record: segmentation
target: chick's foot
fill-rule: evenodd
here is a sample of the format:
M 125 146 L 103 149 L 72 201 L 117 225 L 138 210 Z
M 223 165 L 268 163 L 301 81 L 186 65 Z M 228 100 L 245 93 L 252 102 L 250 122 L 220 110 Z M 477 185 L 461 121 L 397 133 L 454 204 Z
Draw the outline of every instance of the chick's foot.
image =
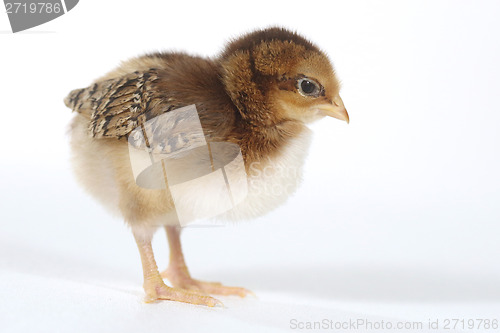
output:
M 225 286 L 218 282 L 210 282 L 202 281 L 191 278 L 191 276 L 182 269 L 177 269 L 170 267 L 161 273 L 161 277 L 168 279 L 174 287 L 190 291 L 209 294 L 226 295 L 237 295 L 241 297 L 244 297 L 248 295 L 253 295 L 253 293 L 245 288 Z
M 217 306 L 223 306 L 222 302 L 221 302 L 216 299 L 209 296 L 183 289 L 169 287 L 160 279 L 153 279 L 145 282 L 144 285 L 144 289 L 146 293 L 146 302 L 150 303 L 161 300 L 168 300 L 181 302 L 212 307 Z

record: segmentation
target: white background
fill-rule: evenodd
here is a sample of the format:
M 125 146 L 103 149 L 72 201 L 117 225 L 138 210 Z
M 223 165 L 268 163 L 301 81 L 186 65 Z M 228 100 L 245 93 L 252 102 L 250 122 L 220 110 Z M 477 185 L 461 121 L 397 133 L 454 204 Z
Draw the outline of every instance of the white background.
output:
M 2 331 L 142 331 L 183 332 L 204 330 L 290 331 L 290 320 L 308 321 L 389 318 L 396 319 L 498 318 L 500 311 L 500 175 L 500 65 L 500 2 L 490 1 L 273 1 L 222 2 L 140 1 L 135 2 L 86 0 L 55 21 L 12 35 L 6 14 L 0 12 L 0 108 L 2 124 L 0 154 L 0 326 Z M 248 287 L 258 298 L 221 297 L 227 308 L 214 309 L 170 302 L 143 304 L 141 263 L 131 234 L 119 219 L 112 218 L 75 183 L 70 167 L 67 126 L 72 116 L 62 100 L 71 89 L 83 87 L 127 58 L 154 50 L 182 50 L 207 56 L 219 53 L 224 43 L 242 33 L 275 24 L 293 29 L 314 41 L 329 54 L 344 85 L 341 93 L 351 118 L 350 126 L 330 118 L 312 125 L 315 135 L 301 189 L 283 206 L 267 216 L 251 222 L 220 228 L 189 229 L 183 235 L 184 249 L 194 277 Z M 164 234 L 157 234 L 154 245 L 160 269 L 166 266 L 168 255 Z

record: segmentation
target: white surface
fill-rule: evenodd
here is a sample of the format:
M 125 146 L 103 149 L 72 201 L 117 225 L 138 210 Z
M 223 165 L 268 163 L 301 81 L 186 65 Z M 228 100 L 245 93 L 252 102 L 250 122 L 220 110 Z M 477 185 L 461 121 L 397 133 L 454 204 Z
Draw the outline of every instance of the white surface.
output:
M 211 331 L 267 331 L 290 330 L 290 320 L 312 321 L 366 318 L 414 320 L 457 318 L 500 318 L 500 243 L 499 110 L 500 6 L 499 2 L 389 1 L 250 2 L 239 10 L 234 2 L 193 4 L 145 1 L 135 5 L 116 1 L 82 1 L 69 14 L 24 33 L 10 34 L 6 15 L 0 13 L 1 116 L 3 126 L 0 162 L 0 323 L 2 332 L 51 331 L 164 331 L 168 332 Z M 279 24 L 296 29 L 316 42 L 330 54 L 343 82 L 342 96 L 352 118 L 349 126 L 329 118 L 313 126 L 315 137 L 306 168 L 304 184 L 285 206 L 254 222 L 219 228 L 186 230 L 183 237 L 188 264 L 194 277 L 248 287 L 258 295 L 258 299 L 221 298 L 227 308 L 212 309 L 168 302 L 151 305 L 142 303 L 140 260 L 130 232 L 119 220 L 111 218 L 75 184 L 68 161 L 69 152 L 65 133 L 71 114 L 61 101 L 69 90 L 84 86 L 125 58 L 156 49 L 178 49 L 206 55 L 216 54 L 228 37 L 270 24 Z M 168 255 L 163 234 L 157 234 L 154 245 L 160 267 L 165 267 Z

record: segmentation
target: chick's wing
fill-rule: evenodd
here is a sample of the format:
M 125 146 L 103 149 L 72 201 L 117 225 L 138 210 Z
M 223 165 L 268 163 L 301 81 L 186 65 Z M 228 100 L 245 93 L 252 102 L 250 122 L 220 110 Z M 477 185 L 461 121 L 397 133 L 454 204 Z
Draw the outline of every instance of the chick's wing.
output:
M 120 138 L 128 135 L 134 129 L 144 124 L 148 120 L 173 109 L 184 106 L 156 87 L 161 72 L 155 68 L 147 71 L 137 71 L 127 75 L 112 79 L 97 82 L 87 88 L 72 90 L 65 100 L 65 104 L 77 112 L 89 118 L 89 131 L 93 138 Z

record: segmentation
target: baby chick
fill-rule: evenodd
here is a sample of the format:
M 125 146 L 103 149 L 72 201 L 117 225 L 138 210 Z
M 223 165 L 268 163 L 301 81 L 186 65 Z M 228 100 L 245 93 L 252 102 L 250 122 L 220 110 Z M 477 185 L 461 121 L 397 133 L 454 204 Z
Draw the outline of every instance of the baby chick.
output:
M 175 208 L 169 191 L 145 189 L 137 185 L 131 170 L 127 138 L 134 129 L 144 125 L 147 120 L 183 106 L 195 105 L 207 140 L 229 142 L 239 145 L 248 177 L 248 195 L 244 202 L 226 216 L 231 219 L 250 218 L 264 214 L 282 203 L 296 188 L 309 143 L 310 131 L 305 125 L 326 115 L 349 122 L 349 118 L 339 93 L 340 86 L 328 57 L 314 44 L 293 32 L 280 28 L 270 28 L 250 33 L 230 42 L 217 58 L 205 58 L 174 52 L 149 54 L 129 60 L 88 87 L 72 91 L 64 101 L 76 114 L 71 125 L 71 142 L 74 168 L 78 179 L 91 194 L 108 208 L 123 217 L 130 226 L 138 246 L 144 272 L 144 287 L 148 300 L 171 300 L 213 306 L 220 303 L 207 294 L 234 295 L 245 296 L 250 292 L 243 288 L 223 286 L 219 283 L 199 281 L 191 277 L 185 263 L 181 247 L 179 226 L 168 222 Z M 151 244 L 152 236 L 159 226 L 165 227 L 170 249 L 169 267 L 160 275 L 155 261 Z M 173 287 L 166 286 L 162 277 L 169 279 Z M 284 190 L 276 192 L 277 187 Z

